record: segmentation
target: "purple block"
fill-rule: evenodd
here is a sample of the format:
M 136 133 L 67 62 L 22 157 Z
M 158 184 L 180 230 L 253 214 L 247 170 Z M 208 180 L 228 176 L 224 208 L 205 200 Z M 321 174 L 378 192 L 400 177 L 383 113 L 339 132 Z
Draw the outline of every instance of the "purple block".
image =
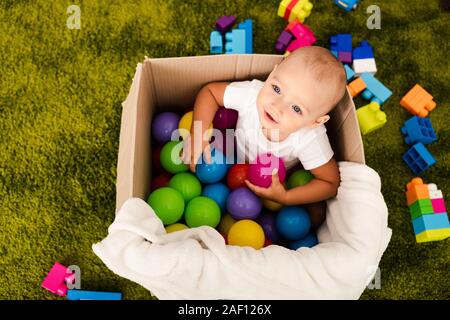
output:
M 446 208 L 444 203 L 444 199 L 443 198 L 440 198 L 436 199 L 431 199 L 433 210 L 435 214 L 444 213 L 446 212 Z
M 278 38 L 276 43 L 275 48 L 277 53 L 283 53 L 286 49 L 290 42 L 293 40 L 294 36 L 290 33 L 286 31 L 283 31 Z
M 348 64 L 352 62 L 352 52 L 338 52 L 338 60 L 344 63 L 348 63 Z
M 217 30 L 222 33 L 224 33 L 229 30 L 231 29 L 231 28 L 234 24 L 236 20 L 237 19 L 233 16 L 221 16 L 216 22 L 216 30 Z

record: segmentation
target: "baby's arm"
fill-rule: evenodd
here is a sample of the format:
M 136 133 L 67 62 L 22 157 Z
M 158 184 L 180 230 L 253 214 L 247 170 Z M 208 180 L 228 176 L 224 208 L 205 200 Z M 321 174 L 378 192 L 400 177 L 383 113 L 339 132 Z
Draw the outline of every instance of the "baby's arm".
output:
M 259 196 L 268 199 L 272 200 L 284 205 L 299 205 L 313 203 L 328 199 L 335 196 L 340 183 L 340 176 L 336 161 L 332 158 L 329 162 L 317 168 L 310 170 L 314 177 L 308 184 L 296 187 L 289 190 L 286 190 L 279 180 L 278 174 L 273 174 L 272 185 L 268 188 L 264 188 L 253 185 L 247 180 L 246 182 L 248 187 Z
M 205 151 L 205 157 L 208 162 L 210 160 L 209 141 L 203 139 L 204 134 L 211 124 L 218 108 L 224 104 L 223 99 L 225 90 L 229 82 L 213 82 L 204 86 L 197 95 L 193 112 L 193 120 L 190 132 L 190 136 L 185 140 L 182 156 L 183 162 L 189 164 L 192 172 L 195 172 L 195 167 L 201 154 Z M 194 129 L 194 123 L 201 123 L 201 134 L 196 133 Z

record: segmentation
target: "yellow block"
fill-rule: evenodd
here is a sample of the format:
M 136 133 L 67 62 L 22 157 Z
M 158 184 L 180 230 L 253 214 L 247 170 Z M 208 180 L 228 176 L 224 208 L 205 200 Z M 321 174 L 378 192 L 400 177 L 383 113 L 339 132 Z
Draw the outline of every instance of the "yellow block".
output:
M 421 233 L 416 235 L 416 239 L 417 243 L 436 241 L 442 240 L 447 238 L 450 237 L 450 228 L 443 228 L 445 229 L 441 229 L 427 230 Z
M 282 0 L 280 3 L 277 14 L 281 17 L 283 18 L 286 11 L 287 7 L 292 0 Z
M 299 0 L 297 4 L 296 4 L 291 12 L 290 16 L 288 21 L 290 22 L 296 19 L 302 23 L 304 22 L 306 18 L 310 15 L 313 5 L 308 1 L 310 0 Z

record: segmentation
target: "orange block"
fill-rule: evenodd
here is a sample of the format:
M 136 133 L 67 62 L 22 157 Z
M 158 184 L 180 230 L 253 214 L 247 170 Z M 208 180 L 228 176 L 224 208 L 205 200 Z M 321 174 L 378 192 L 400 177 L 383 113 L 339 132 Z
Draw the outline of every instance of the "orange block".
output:
M 407 200 L 407 205 L 409 206 L 416 201 L 422 199 L 429 199 L 430 197 L 428 186 L 427 184 L 424 184 L 422 179 L 420 178 L 413 178 L 407 185 L 407 190 L 406 194 Z
M 366 85 L 362 78 L 358 78 L 348 84 L 348 88 L 353 98 L 359 94 L 364 90 L 366 89 Z
M 436 107 L 436 103 L 433 100 L 433 96 L 430 94 L 418 84 L 417 84 L 401 99 L 400 104 L 402 106 L 406 109 L 411 113 L 418 116 L 422 117 L 426 117 L 430 111 L 431 111 Z

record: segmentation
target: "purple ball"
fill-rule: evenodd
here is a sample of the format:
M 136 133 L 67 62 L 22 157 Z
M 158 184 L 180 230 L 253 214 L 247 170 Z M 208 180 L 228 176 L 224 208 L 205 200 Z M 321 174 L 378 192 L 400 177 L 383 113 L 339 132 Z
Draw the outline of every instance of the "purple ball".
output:
M 227 209 L 230 215 L 237 220 L 248 219 L 256 219 L 260 213 L 262 208 L 262 204 L 260 199 L 250 190 L 246 187 L 240 187 L 231 192 L 227 200 Z
M 214 118 L 213 120 L 213 124 L 214 128 L 221 129 L 228 129 L 235 128 L 237 121 L 238 117 L 238 113 L 236 110 L 232 109 L 228 109 L 224 107 L 220 107 L 216 113 Z
M 157 115 L 154 119 L 152 123 L 152 134 L 154 138 L 158 143 L 163 144 L 171 140 L 171 136 L 173 132 L 178 129 L 179 122 L 180 118 L 176 113 L 170 112 L 164 112 Z
M 258 217 L 256 221 L 260 224 L 264 231 L 266 238 L 270 239 L 273 243 L 277 243 L 279 241 L 280 237 L 280 236 L 276 227 L 276 213 L 268 212 L 266 211 L 261 213 Z

